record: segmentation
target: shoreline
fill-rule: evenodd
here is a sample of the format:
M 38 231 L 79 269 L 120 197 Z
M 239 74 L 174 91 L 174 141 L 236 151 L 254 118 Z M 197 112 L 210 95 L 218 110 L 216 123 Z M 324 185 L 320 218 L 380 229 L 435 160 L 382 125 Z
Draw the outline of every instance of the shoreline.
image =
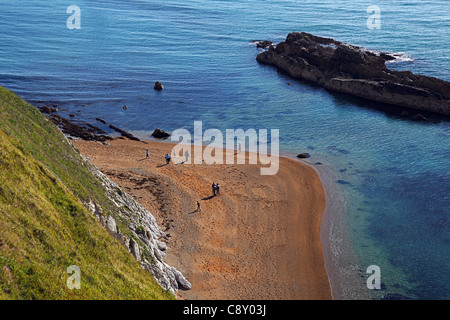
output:
M 326 174 L 323 169 L 319 169 L 318 167 L 304 159 L 303 161 L 299 159 L 295 160 L 311 167 L 316 173 L 322 183 L 325 194 L 325 207 L 322 213 L 320 227 L 320 237 L 321 239 L 324 263 L 330 289 L 332 300 L 340 300 L 343 298 L 341 286 L 338 286 L 338 279 L 335 268 L 333 268 L 331 256 L 330 226 L 331 220 L 331 211 L 332 205 L 330 191 L 330 185 L 325 178 Z
M 158 171 L 153 167 L 143 167 L 135 161 L 118 156 L 118 150 L 126 150 L 126 157 L 130 157 L 131 150 L 126 145 L 139 145 L 141 156 L 145 157 L 143 150 L 149 147 L 152 158 L 154 150 L 161 150 L 158 161 L 162 162 L 163 153 L 176 143 L 171 142 L 146 140 L 137 142 L 123 139 L 116 139 L 104 144 L 80 140 L 72 141 L 84 156 L 93 157 L 90 161 L 128 192 L 133 190 L 132 185 L 117 180 L 119 175 L 139 181 L 138 177 L 152 179 L 164 171 L 160 178 L 177 188 L 176 194 L 159 195 L 167 207 L 162 211 L 138 196 L 136 200 L 143 204 L 167 230 L 178 232 L 169 238 L 167 259 L 168 263 L 181 270 L 192 284 L 194 289 L 180 293 L 181 298 L 196 299 L 332 299 L 331 284 L 325 264 L 324 250 L 321 239 L 323 217 L 327 203 L 324 186 L 316 169 L 312 165 L 280 155 L 280 177 L 259 177 L 259 165 L 185 165 L 179 168 L 167 166 Z M 193 221 L 198 215 L 185 214 L 166 217 L 176 209 L 186 211 L 186 205 L 193 209 L 192 192 L 209 193 L 209 187 L 197 184 L 198 180 L 209 180 L 220 171 L 218 175 L 225 194 L 219 197 L 227 200 L 217 204 L 215 215 L 207 218 L 203 221 Z M 120 161 L 102 167 L 104 160 L 108 159 L 108 150 L 115 147 L 114 157 L 119 157 Z M 181 175 L 188 175 L 194 186 L 187 186 L 188 182 Z M 208 200 L 201 204 L 207 210 L 211 209 Z M 248 184 L 241 190 L 231 191 L 244 183 Z M 285 201 L 299 196 L 303 201 Z M 218 225 L 217 230 L 210 226 L 211 221 Z M 253 210 L 259 213 L 257 217 L 248 213 Z M 317 214 L 299 214 L 309 210 Z M 182 242 L 189 242 L 189 248 L 183 247 Z M 296 179 L 290 180 L 291 173 L 297 175 Z M 318 228 L 312 232 L 309 223 Z M 243 285 L 246 280 L 253 284 Z M 311 188 L 315 191 L 306 191 Z
M 337 174 L 331 163 L 324 162 L 323 159 L 313 157 L 304 159 L 298 159 L 295 153 L 290 151 L 280 152 L 280 156 L 288 157 L 311 167 L 317 174 L 324 188 L 326 200 L 326 205 L 322 214 L 321 229 L 321 239 L 322 243 L 324 260 L 333 301 L 334 300 L 371 300 L 365 288 L 365 279 L 361 278 L 360 263 L 356 255 L 355 249 L 351 243 L 348 227 L 345 222 L 348 205 L 346 201 L 344 191 L 337 185 L 333 182 L 338 180 Z M 315 164 L 316 160 L 320 160 L 320 165 Z
M 330 163 L 321 163 L 321 165 L 315 165 L 307 160 L 311 159 L 303 159 L 303 163 L 312 167 L 316 172 L 324 187 L 326 198 L 326 206 L 322 214 L 321 231 L 321 239 L 323 247 L 324 260 L 330 285 L 333 300 L 371 300 L 371 296 L 367 293 L 364 272 L 361 268 L 355 249 L 351 244 L 349 230 L 346 224 L 346 213 L 348 209 L 348 205 L 345 198 L 345 193 L 336 185 L 332 183 L 338 179 L 336 172 Z
M 341 190 L 336 190 L 336 186 L 331 186 L 332 181 L 336 181 L 331 177 L 335 174 L 331 167 L 314 166 L 310 163 L 305 161 L 305 163 L 311 166 L 316 172 L 324 187 L 326 199 L 326 205 L 322 215 L 321 228 L 321 238 L 323 249 L 324 260 L 333 300 L 346 300 L 345 292 L 345 280 L 341 271 L 342 265 L 342 256 L 333 255 L 337 245 L 341 246 L 343 243 L 347 243 L 343 247 L 347 248 L 346 253 L 348 256 L 353 254 L 352 248 L 349 247 L 348 235 L 343 223 L 345 218 L 345 201 L 341 198 L 343 194 Z M 346 259 L 346 261 L 357 261 L 353 259 Z
M 296 158 L 296 153 L 285 151 L 280 151 L 280 156 L 287 157 L 310 167 L 314 170 L 321 182 L 325 193 L 325 207 L 322 214 L 320 229 L 320 236 L 322 244 L 324 262 L 331 294 L 333 300 L 345 300 L 344 290 L 345 290 L 342 280 L 342 276 L 339 276 L 339 264 L 334 258 L 332 254 L 333 251 L 332 244 L 333 246 L 331 225 L 336 222 L 340 223 L 338 229 L 341 234 L 347 236 L 342 223 L 344 218 L 345 210 L 345 204 L 341 197 L 343 194 L 341 190 L 336 190 L 336 186 L 332 186 L 332 181 L 336 180 L 334 172 L 330 164 L 324 164 L 321 159 L 320 165 L 316 165 L 313 161 L 318 160 L 313 157 L 302 159 Z M 347 254 L 351 255 L 353 251 L 349 248 Z

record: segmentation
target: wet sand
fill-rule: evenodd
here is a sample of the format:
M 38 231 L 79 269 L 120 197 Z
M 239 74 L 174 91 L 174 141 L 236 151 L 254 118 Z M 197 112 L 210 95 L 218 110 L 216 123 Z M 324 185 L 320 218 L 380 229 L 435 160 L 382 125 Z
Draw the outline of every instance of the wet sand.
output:
M 171 154 L 173 144 L 149 141 L 144 142 L 117 139 L 105 144 L 97 142 L 77 140 L 72 143 L 97 167 L 151 212 L 166 234 L 162 240 L 168 244 L 166 262 L 180 270 L 192 285 L 192 290 L 179 292 L 179 299 L 281 299 L 285 300 L 298 299 L 316 300 L 331 299 L 330 287 L 324 263 L 320 232 L 321 219 L 326 203 L 325 193 L 321 182 L 314 169 L 294 159 L 281 157 L 278 174 L 271 176 L 260 176 L 260 165 L 240 164 L 228 165 L 201 165 L 181 164 L 181 158 L 165 166 L 164 154 Z M 218 182 L 222 188 L 220 196 L 212 196 L 212 182 Z M 201 211 L 196 211 L 198 200 L 201 205 Z M 149 149 L 149 158 L 146 158 L 146 149 Z

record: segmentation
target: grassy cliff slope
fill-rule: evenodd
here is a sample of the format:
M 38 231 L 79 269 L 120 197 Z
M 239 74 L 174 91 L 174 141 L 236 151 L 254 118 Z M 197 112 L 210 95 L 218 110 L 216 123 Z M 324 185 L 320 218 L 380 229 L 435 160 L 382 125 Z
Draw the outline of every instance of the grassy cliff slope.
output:
M 101 206 L 105 214 L 113 214 L 115 209 L 99 181 L 89 171 L 78 153 L 55 126 L 35 108 L 10 91 L 0 87 L 0 299 L 173 299 L 174 297 L 159 286 L 149 272 L 142 269 L 131 253 L 106 231 L 89 211 L 82 204 L 92 199 Z M 68 277 L 67 268 L 72 265 L 78 266 L 81 271 L 81 289 L 70 290 L 66 284 Z

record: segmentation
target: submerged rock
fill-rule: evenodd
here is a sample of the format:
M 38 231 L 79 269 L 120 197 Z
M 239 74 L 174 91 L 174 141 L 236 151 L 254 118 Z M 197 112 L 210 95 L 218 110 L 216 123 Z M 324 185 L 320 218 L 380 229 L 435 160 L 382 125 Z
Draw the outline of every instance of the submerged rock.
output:
M 412 300 L 412 299 L 403 295 L 399 294 L 395 294 L 388 293 L 381 299 L 384 300 Z
M 450 115 L 450 83 L 436 78 L 413 74 L 409 71 L 393 71 L 388 69 L 384 63 L 388 60 L 392 60 L 392 56 L 385 53 L 375 54 L 364 49 L 327 38 L 319 37 L 303 32 L 292 32 L 287 36 L 286 40 L 275 46 L 270 46 L 268 50 L 260 53 L 256 59 L 261 63 L 273 65 L 285 71 L 292 77 L 313 82 L 327 89 L 340 92 L 375 101 L 427 111 L 446 115 Z
M 337 183 L 344 185 L 353 185 L 349 182 L 344 180 L 337 180 Z
M 308 153 L 302 153 L 298 155 L 297 154 L 297 158 L 308 158 L 312 156 Z

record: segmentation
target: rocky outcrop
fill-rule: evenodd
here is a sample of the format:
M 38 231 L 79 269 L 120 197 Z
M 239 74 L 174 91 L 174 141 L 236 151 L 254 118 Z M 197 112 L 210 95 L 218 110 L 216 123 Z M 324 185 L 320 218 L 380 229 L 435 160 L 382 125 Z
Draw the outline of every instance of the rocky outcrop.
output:
M 252 40 L 252 43 L 255 43 L 258 49 L 259 48 L 267 48 L 274 43 L 270 42 L 272 41 L 264 40 Z
M 104 131 L 99 128 L 87 123 L 83 123 L 77 124 L 72 121 L 62 117 L 57 114 L 53 113 L 47 116 L 55 125 L 59 127 L 62 132 L 68 137 L 72 138 L 79 138 L 84 140 L 104 142 L 108 140 L 113 140 L 110 136 L 106 135 Z
M 58 109 L 55 104 L 55 106 L 44 105 L 46 106 L 38 106 L 38 108 L 42 113 L 49 114 L 53 113 L 58 112 Z
M 112 181 L 84 158 L 92 173 L 97 176 L 107 191 L 109 197 L 117 207 L 118 215 L 114 217 L 103 212 L 102 208 L 92 200 L 85 204 L 89 211 L 93 213 L 103 227 L 109 231 L 111 235 L 118 239 L 133 255 L 140 263 L 143 269 L 148 270 L 165 290 L 169 290 L 174 294 L 180 289 L 187 290 L 191 289 L 191 285 L 185 278 L 180 271 L 164 262 L 164 258 L 167 247 L 165 243 L 159 241 L 165 234 L 157 224 L 155 219 L 144 207 L 134 200 L 134 198 L 123 192 L 117 184 Z M 120 220 L 123 230 L 118 227 Z
M 108 135 L 101 129 L 93 125 L 86 122 L 81 122 L 75 123 L 74 121 L 64 118 L 57 114 L 53 112 L 47 116 L 54 124 L 58 126 L 63 133 L 67 136 L 73 139 L 79 138 L 84 140 L 93 141 L 98 141 L 103 142 L 114 139 Z M 140 141 L 140 139 L 125 131 L 99 118 L 96 118 L 96 120 L 107 126 L 111 129 L 121 134 L 122 137 L 125 137 L 131 140 Z M 40 108 L 41 112 L 47 111 L 48 110 Z
M 158 91 L 164 90 L 163 89 L 164 87 L 161 82 L 157 81 L 156 81 L 154 85 L 154 89 Z
M 312 156 L 308 153 L 300 153 L 302 154 L 298 154 L 297 157 L 298 158 L 302 158 L 302 159 L 306 158 L 310 158 Z
M 292 77 L 310 81 L 330 90 L 349 94 L 374 101 L 447 115 L 450 115 L 450 83 L 436 78 L 413 74 L 408 71 L 394 71 L 387 69 L 385 62 L 396 58 L 386 53 L 375 53 L 362 48 L 350 45 L 328 38 L 319 37 L 303 32 L 292 32 L 287 36 L 286 40 L 275 46 L 271 45 L 268 49 L 257 56 L 257 61 L 275 66 L 285 71 Z
M 163 139 L 167 138 L 171 135 L 170 134 L 160 129 L 155 129 L 153 133 L 152 134 L 153 137 Z
M 111 124 L 109 124 L 104 120 L 100 118 L 96 118 L 96 120 L 107 126 L 111 129 L 121 134 L 122 137 L 125 137 L 131 140 L 138 141 L 140 141 L 141 140 L 130 133 L 115 126 Z

